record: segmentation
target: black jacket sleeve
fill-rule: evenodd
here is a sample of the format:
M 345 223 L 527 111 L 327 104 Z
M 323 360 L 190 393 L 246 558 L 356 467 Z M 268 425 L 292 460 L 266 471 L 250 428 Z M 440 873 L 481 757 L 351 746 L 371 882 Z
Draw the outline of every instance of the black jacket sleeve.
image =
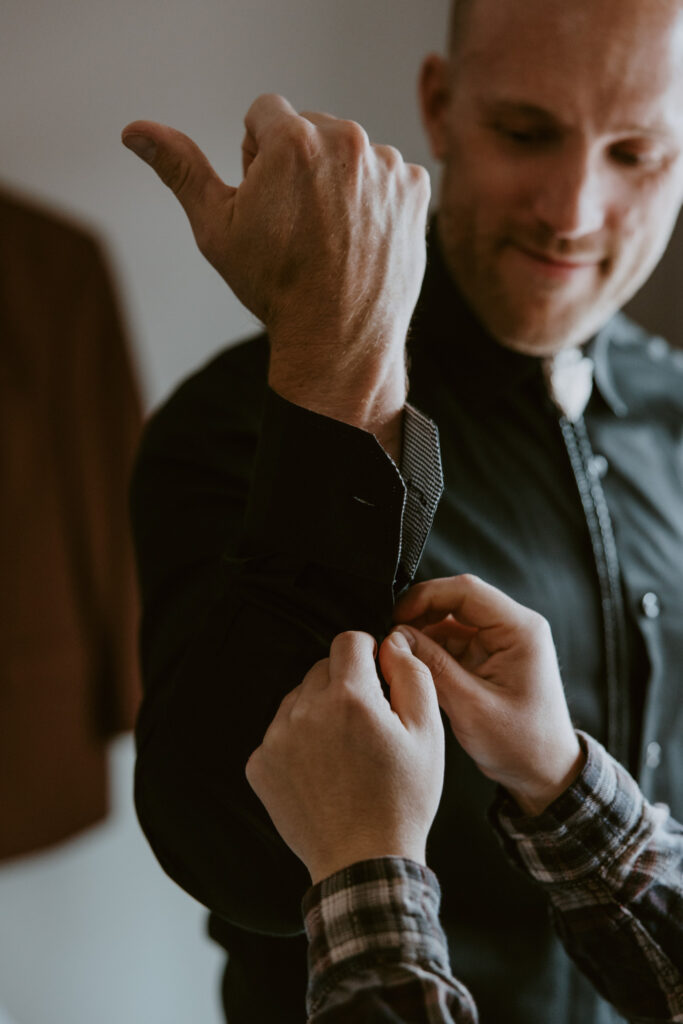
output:
M 224 919 L 250 930 L 283 935 L 302 931 L 300 901 L 309 883 L 306 871 L 280 839 L 244 776 L 245 761 L 260 742 L 283 696 L 298 684 L 314 662 L 327 655 L 332 636 L 344 629 L 362 629 L 382 638 L 389 627 L 399 560 L 406 487 L 396 467 L 372 435 L 292 405 L 274 393 L 248 385 L 253 374 L 247 345 L 244 350 L 214 363 L 185 385 L 148 426 L 138 459 L 132 490 L 133 522 L 143 599 L 142 655 L 145 695 L 137 728 L 136 805 L 140 822 L 162 866 L 182 887 Z

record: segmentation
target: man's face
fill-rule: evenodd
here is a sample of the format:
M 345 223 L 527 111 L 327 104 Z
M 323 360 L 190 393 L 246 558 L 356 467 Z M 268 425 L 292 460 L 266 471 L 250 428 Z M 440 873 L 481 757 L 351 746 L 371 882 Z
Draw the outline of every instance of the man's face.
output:
M 587 341 L 636 291 L 652 271 L 667 245 L 683 198 L 683 0 L 474 0 L 460 42 L 449 60 L 429 57 L 423 68 L 421 86 L 424 118 L 434 153 L 444 164 L 439 213 L 439 232 L 449 270 L 478 317 L 503 345 L 538 356 Z

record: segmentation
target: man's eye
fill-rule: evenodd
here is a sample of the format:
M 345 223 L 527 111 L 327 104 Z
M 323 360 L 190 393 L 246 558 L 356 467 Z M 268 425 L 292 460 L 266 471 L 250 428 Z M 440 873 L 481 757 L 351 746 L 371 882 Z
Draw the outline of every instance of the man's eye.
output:
M 506 139 L 516 144 L 523 145 L 541 145 L 552 141 L 553 135 L 551 131 L 547 129 L 519 129 L 498 125 L 495 130 Z
M 620 149 L 616 149 L 612 151 L 612 156 L 620 163 L 626 166 L 638 167 L 652 162 L 652 157 L 646 154 Z
M 665 166 L 670 162 L 671 155 L 667 150 L 660 148 L 637 148 L 616 146 L 611 151 L 612 159 L 624 166 L 646 170 L 656 170 Z

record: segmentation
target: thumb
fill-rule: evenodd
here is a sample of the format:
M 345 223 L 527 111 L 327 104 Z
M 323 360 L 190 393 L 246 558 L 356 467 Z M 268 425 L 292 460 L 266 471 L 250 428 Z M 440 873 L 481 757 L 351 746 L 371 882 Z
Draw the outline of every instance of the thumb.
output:
M 390 700 L 392 709 L 408 729 L 412 726 L 422 729 L 433 727 L 441 728 L 437 697 L 431 677 L 425 665 L 412 653 L 408 641 L 401 631 L 395 630 L 385 639 L 380 648 L 379 659 L 383 675 L 390 688 Z
M 237 190 L 225 184 L 215 172 L 205 155 L 192 139 L 173 128 L 150 121 L 135 121 L 126 126 L 122 133 L 123 144 L 151 166 L 166 185 L 172 190 L 185 210 L 201 251 L 205 252 L 206 243 L 210 243 L 210 230 L 216 223 L 216 216 L 220 209 L 229 210 L 232 199 Z
M 419 630 L 402 624 L 397 630 L 404 636 L 412 651 L 413 655 L 425 665 L 431 675 L 439 703 L 449 717 L 452 718 L 451 710 L 455 710 L 458 701 L 469 697 L 476 688 L 476 683 L 472 675 L 457 662 L 454 657 L 438 643 Z

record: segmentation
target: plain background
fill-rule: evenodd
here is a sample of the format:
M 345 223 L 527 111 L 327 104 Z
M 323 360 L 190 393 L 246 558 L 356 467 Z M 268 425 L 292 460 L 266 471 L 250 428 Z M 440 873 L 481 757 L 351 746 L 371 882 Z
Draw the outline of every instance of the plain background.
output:
M 416 101 L 416 73 L 422 54 L 441 47 L 447 19 L 447 0 L 259 0 L 239 4 L 233 0 L 4 0 L 0 44 L 0 181 L 90 224 L 108 245 L 148 405 L 155 405 L 182 378 L 228 341 L 258 329 L 197 252 L 182 211 L 152 172 L 119 144 L 120 131 L 131 119 L 148 118 L 172 124 L 195 138 L 227 182 L 239 183 L 242 117 L 255 95 L 267 91 L 283 92 L 297 108 L 320 109 L 363 122 L 373 140 L 397 145 L 408 160 L 424 163 L 434 172 L 421 132 Z M 161 873 L 137 827 L 131 803 L 133 742 L 126 736 L 112 747 L 114 807 L 108 822 L 55 850 L 0 868 L 0 1024 L 219 1024 L 218 982 L 223 957 L 204 936 L 204 912 Z M 683 312 L 680 283 L 683 243 L 680 233 L 656 276 L 634 305 L 642 320 L 674 341 Z

